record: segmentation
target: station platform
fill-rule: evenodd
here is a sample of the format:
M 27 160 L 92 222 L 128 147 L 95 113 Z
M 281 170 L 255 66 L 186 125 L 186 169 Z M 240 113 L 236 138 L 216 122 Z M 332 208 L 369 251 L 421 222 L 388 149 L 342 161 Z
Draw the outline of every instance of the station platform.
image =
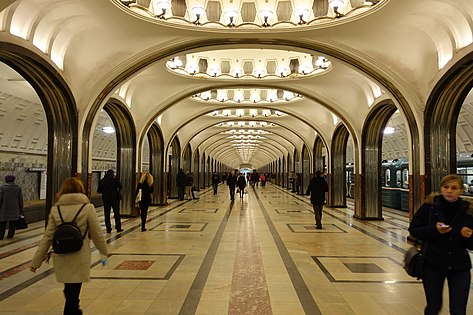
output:
M 348 315 L 410 315 L 423 314 L 425 300 L 421 282 L 409 277 L 402 268 L 403 253 L 411 246 L 406 242 L 408 222 L 407 213 L 394 210 L 384 210 L 384 221 L 361 221 L 353 218 L 353 208 L 324 208 L 322 231 L 315 229 L 313 211 L 308 197 L 296 195 L 280 187 L 269 184 L 265 187 L 249 188 L 244 197 L 230 201 L 227 186 L 220 185 L 216 196 L 211 189 L 201 190 L 200 199 L 185 201 L 172 200 L 168 206 L 150 208 L 146 232 L 141 232 L 139 218 L 126 218 L 122 220 L 123 232 L 106 234 L 101 207 L 97 209 L 111 254 L 108 265 L 102 267 L 98 250 L 92 249 L 91 281 L 83 284 L 80 303 L 84 314 L 102 315 L 115 314 L 244 315 L 315 315 L 319 314 Z M 56 282 L 53 266 L 45 264 L 34 274 L 29 271 L 28 266 L 44 230 L 44 222 L 35 222 L 26 230 L 18 231 L 13 239 L 0 241 L 0 315 L 13 314 L 62 314 L 64 302 L 63 285 Z M 443 314 L 448 314 L 447 288 L 445 288 Z M 470 298 L 469 311 L 473 313 L 473 302 Z

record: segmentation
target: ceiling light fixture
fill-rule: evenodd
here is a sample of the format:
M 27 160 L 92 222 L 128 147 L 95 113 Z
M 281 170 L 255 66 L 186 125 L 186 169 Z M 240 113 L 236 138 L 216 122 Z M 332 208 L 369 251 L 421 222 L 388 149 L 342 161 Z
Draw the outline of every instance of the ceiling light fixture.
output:
M 274 13 L 270 10 L 262 10 L 261 9 L 260 14 L 263 19 L 263 22 L 262 26 L 265 27 L 269 27 L 270 25 L 268 21 L 270 17 L 271 18 L 273 14 Z
M 157 9 L 155 12 L 159 12 L 160 9 L 162 13 L 157 15 L 156 14 L 156 18 L 164 19 L 165 17 L 166 11 L 171 8 L 171 4 L 170 0 L 160 0 L 156 2 L 155 5 Z
M 330 0 L 329 3 L 329 5 L 333 10 L 335 14 L 335 18 L 339 18 L 344 16 L 341 12 L 340 14 L 340 9 L 344 9 L 343 8 L 345 4 L 343 0 Z
M 201 15 L 202 17 L 205 13 L 205 9 L 202 7 L 198 6 L 191 8 L 192 13 L 196 16 L 196 20 L 192 23 L 195 25 L 201 25 L 200 21 Z
M 229 19 L 229 24 L 228 22 L 227 27 L 235 27 L 234 20 L 238 13 L 236 10 L 230 9 L 225 12 L 225 16 Z
M 299 19 L 298 25 L 303 25 L 307 23 L 306 20 L 308 20 L 309 12 L 310 11 L 304 8 L 299 8 L 294 11 L 295 14 Z

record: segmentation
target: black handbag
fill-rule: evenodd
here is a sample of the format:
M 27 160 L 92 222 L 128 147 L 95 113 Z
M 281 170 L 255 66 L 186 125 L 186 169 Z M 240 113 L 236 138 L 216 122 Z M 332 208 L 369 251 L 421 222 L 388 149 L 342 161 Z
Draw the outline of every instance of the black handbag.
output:
M 26 221 L 24 216 L 20 216 L 19 220 L 17 221 L 16 228 L 18 230 L 27 229 L 28 227 L 28 225 Z
M 425 249 L 424 251 L 425 244 L 420 246 L 413 245 L 405 254 L 404 261 L 404 269 L 406 270 L 407 274 L 418 279 L 419 280 L 423 278 L 424 264 L 424 257 Z

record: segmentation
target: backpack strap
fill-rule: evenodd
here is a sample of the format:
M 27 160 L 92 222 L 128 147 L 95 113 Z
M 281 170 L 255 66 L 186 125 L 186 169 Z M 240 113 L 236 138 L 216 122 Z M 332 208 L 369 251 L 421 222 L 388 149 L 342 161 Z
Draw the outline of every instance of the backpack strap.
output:
M 76 219 L 82 210 L 87 204 L 85 202 L 78 211 L 71 222 L 75 222 Z M 60 216 L 62 223 L 65 223 L 61 212 L 60 210 L 60 206 L 58 204 L 57 206 L 58 212 Z M 86 229 L 86 230 L 82 238 L 83 238 L 84 240 L 87 233 L 88 229 L 88 225 Z
M 86 203 L 84 203 L 76 214 L 71 222 L 75 222 L 76 219 L 82 210 L 86 205 Z
M 62 223 L 64 223 L 64 220 L 62 214 L 60 210 L 60 207 L 61 206 L 57 205 L 58 212 Z
M 74 222 L 82 210 L 82 209 L 88 204 L 84 203 L 74 217 L 72 221 L 73 222 Z M 82 237 L 82 239 L 85 239 L 86 234 L 87 236 L 88 229 L 88 227 L 89 229 L 88 224 L 85 232 Z

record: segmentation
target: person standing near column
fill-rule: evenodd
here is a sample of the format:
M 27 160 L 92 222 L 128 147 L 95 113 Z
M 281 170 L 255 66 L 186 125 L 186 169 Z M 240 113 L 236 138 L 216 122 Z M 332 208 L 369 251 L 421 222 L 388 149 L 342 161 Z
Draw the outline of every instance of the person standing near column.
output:
M 178 191 L 178 197 L 180 201 L 183 201 L 184 199 L 185 190 L 186 182 L 186 175 L 183 170 L 184 169 L 180 168 L 177 175 L 176 176 L 176 183 Z
M 141 177 L 137 186 L 137 193 L 140 188 L 141 190 L 141 199 L 139 202 L 141 221 L 141 230 L 142 232 L 146 231 L 145 224 L 146 226 L 147 214 L 148 210 L 151 203 L 151 194 L 154 190 L 153 184 L 154 182 L 153 177 L 149 172 L 144 172 Z
M 188 200 L 192 200 L 193 198 L 192 190 L 193 184 L 193 176 L 191 172 L 187 171 L 186 175 L 185 184 L 185 194 Z
M 6 228 L 8 222 L 8 231 L 7 238 L 9 239 L 13 238 L 16 230 L 16 226 L 21 214 L 23 214 L 23 200 L 21 188 L 16 184 L 14 183 L 15 179 L 15 175 L 6 175 L 4 179 L 5 179 L 5 183 L 0 188 L 0 240 L 3 240 Z
M 212 176 L 212 182 L 213 190 L 213 194 L 216 195 L 217 193 L 218 186 L 220 182 L 220 178 L 218 174 L 215 171 Z
M 325 202 L 325 194 L 328 190 L 328 186 L 324 178 L 321 177 L 321 172 L 316 170 L 315 176 L 311 180 L 307 189 L 306 194 L 311 196 L 311 203 L 313 207 L 316 225 L 316 229 L 322 229 L 322 216 L 323 206 Z
M 121 195 L 120 190 L 122 189 L 122 185 L 119 180 L 115 176 L 114 171 L 111 169 L 107 171 L 105 176 L 101 180 L 99 184 L 97 192 L 102 195 L 103 204 L 104 208 L 104 217 L 106 228 L 107 233 L 111 233 L 112 229 L 110 220 L 111 210 L 113 209 L 115 224 L 115 228 L 117 232 L 122 232 L 123 230 L 121 227 L 120 204 Z

